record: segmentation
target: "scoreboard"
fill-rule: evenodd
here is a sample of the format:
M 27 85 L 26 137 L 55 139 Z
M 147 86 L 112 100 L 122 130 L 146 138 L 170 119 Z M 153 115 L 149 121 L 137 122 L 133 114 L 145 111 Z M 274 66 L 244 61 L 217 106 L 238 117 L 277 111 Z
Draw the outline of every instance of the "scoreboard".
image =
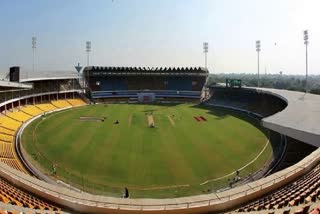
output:
M 229 88 L 241 88 L 241 79 L 226 79 L 226 87 Z

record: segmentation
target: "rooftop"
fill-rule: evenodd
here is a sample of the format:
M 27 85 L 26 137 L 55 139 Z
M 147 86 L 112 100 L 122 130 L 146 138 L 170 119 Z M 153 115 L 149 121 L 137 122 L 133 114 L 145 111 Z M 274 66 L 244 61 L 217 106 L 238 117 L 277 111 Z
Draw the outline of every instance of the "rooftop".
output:
M 208 69 L 201 67 L 110 67 L 94 66 L 84 67 L 84 72 L 89 72 L 94 75 L 98 75 L 104 73 L 107 75 L 110 74 L 123 74 L 127 75 L 138 74 L 136 75 L 145 74 L 155 74 L 153 75 L 162 74 L 173 74 L 200 75 L 208 75 L 209 72 Z
M 320 96 L 312 94 L 300 92 L 284 90 L 261 88 L 257 88 L 257 91 L 261 91 L 272 94 L 286 101 L 288 105 L 284 110 L 262 120 L 264 126 L 280 133 L 310 144 L 315 146 L 320 147 L 320 128 L 319 124 L 320 120 Z
M 65 70 L 67 71 L 37 71 L 33 72 L 21 71 L 20 74 L 20 82 L 27 82 L 36 81 L 47 80 L 66 79 L 73 79 L 78 78 L 78 72 L 77 74 L 76 70 L 72 71 Z

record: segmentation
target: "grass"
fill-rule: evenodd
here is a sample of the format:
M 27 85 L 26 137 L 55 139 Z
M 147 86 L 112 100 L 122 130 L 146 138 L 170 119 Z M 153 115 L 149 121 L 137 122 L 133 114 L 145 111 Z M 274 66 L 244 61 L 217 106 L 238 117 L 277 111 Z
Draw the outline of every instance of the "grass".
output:
M 195 106 L 190 104 L 160 105 L 120 104 L 111 104 L 109 105 L 95 105 L 54 113 L 33 121 L 25 130 L 22 136 L 22 145 L 29 155 L 29 159 L 45 173 L 72 184 L 89 192 L 114 196 L 120 196 L 124 187 L 128 187 L 132 197 L 152 197 L 157 198 L 182 196 L 200 194 L 205 191 L 218 189 L 228 184 L 228 180 L 235 175 L 200 186 L 204 181 L 224 176 L 235 171 L 250 162 L 261 152 L 267 141 L 266 134 L 261 130 L 258 123 L 245 115 L 224 109 L 202 106 Z M 272 155 L 272 149 L 269 144 L 260 157 L 252 164 L 241 171 L 240 175 L 244 176 L 261 168 Z M 106 117 L 105 122 L 87 121 L 80 121 L 79 116 Z M 155 122 L 155 128 L 148 128 L 147 114 L 152 114 Z M 193 116 L 202 116 L 206 118 L 207 122 L 197 122 Z M 52 175 L 52 165 L 56 165 L 56 174 Z M 174 124 L 169 120 L 168 115 L 172 118 Z M 118 125 L 114 124 L 116 120 L 120 121 Z

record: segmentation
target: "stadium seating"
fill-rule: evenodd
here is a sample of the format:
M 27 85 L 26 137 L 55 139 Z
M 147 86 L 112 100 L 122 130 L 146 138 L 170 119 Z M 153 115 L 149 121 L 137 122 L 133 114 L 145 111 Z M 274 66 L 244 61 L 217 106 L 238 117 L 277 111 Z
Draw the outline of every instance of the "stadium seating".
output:
M 0 125 L 3 127 L 7 128 L 7 129 L 15 131 L 16 130 L 20 127 L 21 124 L 22 123 L 11 118 L 4 116 L 0 116 Z
M 315 150 L 316 150 L 316 147 L 301 142 L 292 138 L 286 137 L 287 141 L 286 148 L 286 150 L 282 159 L 278 166 L 275 168 L 274 172 L 276 172 L 286 168 L 293 165 L 297 163 L 305 157 L 307 156 Z
M 0 124 L 1 129 L 0 133 L 10 135 L 14 135 L 15 133 L 15 131 L 7 128 L 1 125 L 1 122 Z
M 42 103 L 44 104 L 39 104 L 35 105 L 36 107 L 45 112 L 53 111 L 54 110 L 59 109 L 53 105 L 49 103 Z
M 86 80 L 89 84 L 89 88 L 94 92 L 136 91 L 150 90 L 165 91 L 189 91 L 200 92 L 206 80 L 208 73 L 208 69 L 198 68 L 152 68 L 138 67 L 140 68 L 132 67 L 88 67 L 84 69 L 84 73 L 86 73 Z
M 15 158 L 14 156 L 14 152 L 12 143 L 8 143 L 6 142 L 0 141 L 0 158 Z
M 158 77 L 160 78 L 145 77 L 141 78 L 135 77 L 131 77 L 129 81 L 128 82 L 128 90 L 142 90 L 146 89 L 153 90 L 166 90 L 165 80 L 166 79 Z
M 203 68 L 163 68 L 129 67 L 88 67 L 84 69 L 86 80 L 90 89 L 91 98 L 98 102 L 110 102 L 110 98 L 122 98 L 128 98 L 120 101 L 129 101 L 133 102 L 138 100 L 138 93 L 146 92 L 150 93 L 154 93 L 156 100 L 163 101 L 169 100 L 173 102 L 172 98 L 176 98 L 176 101 L 182 101 L 179 99 L 200 99 L 201 91 L 208 75 L 208 70 Z
M 15 169 L 19 171 L 27 173 L 26 172 L 26 170 L 25 169 L 17 158 L 15 156 L 12 158 L 0 158 L 0 161 Z
M 14 148 L 13 148 L 15 137 L 14 138 L 15 133 L 18 129 L 22 123 L 18 122 L 17 121 L 17 120 L 21 120 L 26 118 L 27 117 L 23 114 L 19 114 L 22 112 L 16 111 L 12 112 L 7 113 L 12 117 L 18 119 L 16 120 L 3 115 L 3 116 L 0 117 L 1 130 L 0 135 L 0 161 L 4 163 L 5 163 L 13 168 L 23 172 L 26 172 L 24 168 L 21 164 L 20 162 L 15 156 Z M 19 118 L 20 115 L 23 118 Z
M 144 91 L 138 90 L 135 90 L 131 91 L 96 91 L 92 92 L 92 98 L 96 99 L 103 98 L 115 98 L 119 97 L 136 98 L 138 97 L 138 93 L 146 92 L 155 94 L 156 98 L 175 98 L 173 97 L 180 98 L 190 98 L 199 99 L 200 97 L 200 92 L 196 91 L 182 91 L 162 90 L 164 91 L 152 90 Z
M 39 115 L 45 112 L 63 108 L 69 107 L 73 105 L 76 106 L 83 105 L 86 103 L 80 99 L 70 99 L 66 100 L 58 100 L 46 103 L 31 105 L 22 106 L 18 108 L 1 115 L 0 118 L 0 161 L 6 164 L 12 168 L 22 172 L 27 173 L 26 169 L 22 165 L 16 156 L 14 148 L 15 135 L 22 123 L 30 119 L 35 116 Z M 6 204 L 10 204 L 14 206 L 30 208 L 35 210 L 60 211 L 60 209 L 36 197 L 30 195 L 23 191 L 16 188 L 7 182 L 0 178 L 0 202 Z M 3 211 L 5 213 L 19 213 L 21 212 L 9 211 L 11 212 Z M 0 208 L 0 214 L 2 212 Z
M 255 201 L 243 207 L 238 210 L 240 212 L 244 212 L 264 210 L 277 209 L 285 207 L 290 207 L 295 206 L 306 203 L 315 202 L 320 195 L 320 165 L 317 165 L 314 169 L 298 180 L 284 187 L 273 193 Z
M 72 105 L 73 106 L 81 106 L 87 104 L 81 99 L 67 99 L 66 101 Z
M 32 105 L 28 105 L 26 106 L 22 108 L 21 107 L 21 111 L 33 116 L 35 116 L 43 113 L 44 111 L 39 109 L 39 108 L 36 107 Z
M 167 84 L 166 90 L 170 90 L 187 91 L 192 91 L 192 80 L 187 78 L 183 79 L 177 78 L 168 78 L 167 83 Z
M 18 90 L 14 91 L 8 90 L 7 92 L 3 90 L 0 94 L 0 103 L 2 103 L 8 100 L 8 98 L 12 99 L 30 95 L 45 93 L 50 92 L 55 92 L 72 90 L 76 89 L 76 90 L 81 88 L 78 81 L 77 80 L 73 80 L 67 79 L 66 80 L 62 79 L 53 79 L 49 80 L 37 81 L 32 82 L 33 86 L 33 90 L 22 90 L 24 91 Z
M 97 86 L 99 91 L 100 90 L 105 91 L 122 90 L 128 90 L 128 88 L 127 84 L 126 84 L 124 79 L 116 78 L 112 78 L 106 79 L 101 78 L 97 79 L 96 79 L 95 83 Z M 98 81 L 98 86 L 97 84 Z
M 17 121 L 24 122 L 30 119 L 31 117 L 32 119 L 32 116 L 23 112 L 24 111 L 15 111 L 13 112 L 7 113 L 7 116 L 12 118 L 13 119 Z
M 64 100 L 54 100 L 56 101 L 51 101 L 51 102 L 55 107 L 60 108 L 65 108 L 73 106 L 72 105 L 66 101 Z
M 208 104 L 219 105 L 248 111 L 253 112 L 262 117 L 266 117 L 275 114 L 283 109 L 288 105 L 284 101 L 278 98 L 271 95 L 260 93 L 252 89 L 235 89 L 223 87 L 211 87 L 210 90 L 211 98 L 205 102 Z
M 85 104 L 85 102 L 80 99 L 69 99 L 67 100 L 58 100 L 46 103 L 31 105 L 23 106 L 18 109 L 14 109 L 13 111 L 9 111 L 4 115 L 0 115 L 0 128 L 1 126 L 0 135 L 0 161 L 7 164 L 13 168 L 23 172 L 27 172 L 26 171 L 18 159 L 16 158 L 13 146 L 15 139 L 15 134 L 24 121 L 25 122 L 35 116 L 42 114 L 42 113 L 59 109 L 69 107 L 72 105 L 76 106 Z
M 29 208 L 37 210 L 45 210 L 56 211 L 60 211 L 61 209 L 46 202 L 42 200 L 16 188 L 14 186 L 7 182 L 2 179 L 0 179 L 0 200 L 2 203 L 15 205 L 17 206 Z
M 14 136 L 13 135 L 9 135 L 1 133 L 0 134 L 0 140 L 6 142 L 12 142 L 14 140 Z

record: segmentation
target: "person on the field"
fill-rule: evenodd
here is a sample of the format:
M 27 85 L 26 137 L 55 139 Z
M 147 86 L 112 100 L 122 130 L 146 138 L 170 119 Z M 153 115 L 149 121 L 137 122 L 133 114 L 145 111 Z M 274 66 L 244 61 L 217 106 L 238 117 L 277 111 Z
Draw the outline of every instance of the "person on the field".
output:
M 122 198 L 129 198 L 129 192 L 127 187 L 125 187 L 125 190 L 123 195 Z
M 56 165 L 54 163 L 52 166 L 52 170 L 53 174 L 56 174 Z

